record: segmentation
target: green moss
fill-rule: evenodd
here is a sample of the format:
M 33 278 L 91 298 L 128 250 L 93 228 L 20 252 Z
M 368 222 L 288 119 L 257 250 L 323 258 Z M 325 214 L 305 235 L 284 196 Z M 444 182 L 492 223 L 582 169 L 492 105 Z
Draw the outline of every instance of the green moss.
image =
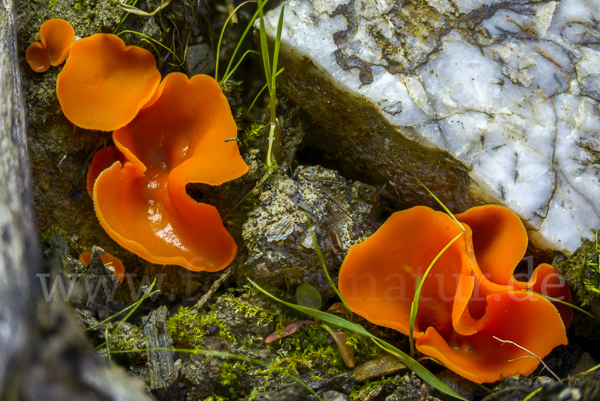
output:
M 232 304 L 237 312 L 242 312 L 245 318 L 252 318 L 257 317 L 259 325 L 265 326 L 269 324 L 277 314 L 279 310 L 272 309 L 268 307 L 267 308 L 263 308 L 259 306 L 253 305 L 235 296 L 235 293 L 239 291 L 232 289 L 229 294 L 224 297 L 226 301 Z
M 265 124 L 258 122 L 253 122 L 248 126 L 247 126 L 245 130 L 241 140 L 243 145 L 247 146 L 251 144 L 257 140 L 262 135 L 261 131 L 265 128 Z
M 216 396 L 211 396 L 204 399 L 204 401 L 227 401 L 230 399 L 226 397 L 220 397 L 222 396 L 214 395 Z
M 64 228 L 60 225 L 56 225 L 51 227 L 51 229 L 46 231 L 40 232 L 40 236 L 39 239 L 42 244 L 49 245 L 54 235 L 59 234 L 64 236 L 65 232 Z
M 189 345 L 193 345 L 197 344 L 199 339 L 206 335 L 204 328 L 205 325 L 217 326 L 219 329 L 217 336 L 225 338 L 235 344 L 237 341 L 227 329 L 226 324 L 218 319 L 216 315 L 210 311 L 200 314 L 190 308 L 180 308 L 176 314 L 167 319 L 166 326 L 168 334 L 178 343 L 186 343 Z
M 225 362 L 222 366 L 220 372 L 222 378 L 220 382 L 223 386 L 230 386 L 234 385 L 237 381 L 239 377 L 240 372 L 246 372 L 247 370 L 246 361 L 236 361 L 234 362 Z
M 600 303 L 600 271 L 599 267 L 600 249 L 600 243 L 598 237 L 598 231 L 593 231 L 595 239 L 592 241 L 584 239 L 581 246 L 567 261 L 560 263 L 558 268 L 567 283 L 575 293 L 581 302 L 582 306 Z

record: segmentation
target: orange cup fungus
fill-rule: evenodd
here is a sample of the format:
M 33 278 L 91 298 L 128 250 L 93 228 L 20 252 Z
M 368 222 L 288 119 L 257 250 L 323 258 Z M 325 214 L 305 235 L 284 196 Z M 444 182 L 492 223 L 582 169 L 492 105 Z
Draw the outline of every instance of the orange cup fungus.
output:
M 120 260 L 106 251 L 103 255 L 99 255 L 102 262 L 108 270 L 110 270 L 119 280 L 119 285 L 123 282 L 125 271 L 124 265 Z M 79 256 L 79 260 L 86 266 L 88 266 L 91 260 L 91 252 L 84 252 Z
M 225 141 L 237 136 L 237 129 L 227 101 L 216 81 L 206 75 L 198 75 L 189 79 L 182 73 L 172 73 L 165 78 L 158 89 L 159 94 L 152 105 L 141 110 L 131 123 L 113 133 L 114 142 L 127 161 L 123 161 L 118 152 L 111 150 L 99 150 L 106 153 L 95 156 L 93 165 L 88 174 L 88 182 L 93 181 L 93 197 L 96 213 L 102 226 L 112 238 L 122 246 L 153 263 L 180 265 L 192 271 L 216 271 L 225 268 L 233 259 L 237 250 L 234 240 L 224 227 L 218 212 L 214 206 L 194 201 L 186 192 L 186 183 L 218 185 L 246 174 L 248 167 L 240 156 L 236 141 Z M 99 173 L 100 166 L 110 166 Z
M 522 290 L 529 289 L 560 300 L 570 301 L 570 291 L 552 266 L 542 263 L 532 273 L 528 281 L 518 281 L 514 276 L 514 270 L 523 257 L 527 246 L 527 233 L 520 219 L 510 210 L 500 206 L 490 205 L 473 208 L 455 217 L 464 225 L 465 233 L 445 251 L 433 266 L 423 284 L 413 333 L 417 349 L 424 354 L 438 359 L 453 371 L 475 382 L 492 382 L 512 374 L 530 374 L 540 362 L 514 343 L 543 358 L 556 346 L 567 343 L 566 328 L 570 324 L 572 313 L 570 308 L 551 302 L 538 294 Z M 424 207 L 416 207 L 393 214 L 370 239 L 351 248 L 341 268 L 339 276 L 339 290 L 351 309 L 372 322 L 408 334 L 410 311 L 415 292 L 416 279 L 421 277 L 439 252 L 463 229 L 446 214 Z M 511 341 L 515 344 L 505 343 L 498 340 Z
M 48 58 L 43 46 L 40 42 L 34 42 L 29 45 L 26 51 L 26 60 L 29 65 L 33 71 L 40 73 L 44 72 L 48 70 L 50 66 Z
M 26 52 L 26 61 L 35 72 L 45 72 L 51 65 L 56 66 L 62 63 L 66 58 L 69 52 L 69 46 L 73 43 L 75 36 L 73 26 L 68 22 L 61 19 L 52 19 L 43 23 L 40 28 L 40 36 L 41 42 L 35 42 L 30 45 Z
M 118 36 L 110 34 L 96 34 L 71 44 L 70 56 L 57 79 L 57 96 L 64 114 L 74 124 L 82 128 L 106 131 L 112 131 L 122 127 L 131 122 L 140 110 L 153 96 L 160 82 L 160 73 L 156 67 L 155 59 L 149 51 L 136 46 L 126 46 Z

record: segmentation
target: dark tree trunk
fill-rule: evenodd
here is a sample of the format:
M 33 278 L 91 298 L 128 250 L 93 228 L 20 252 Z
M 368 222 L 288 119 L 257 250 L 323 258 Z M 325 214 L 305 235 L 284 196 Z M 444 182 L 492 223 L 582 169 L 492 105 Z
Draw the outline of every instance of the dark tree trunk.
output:
M 28 161 L 23 100 L 16 43 L 15 25 L 12 0 L 0 0 L 0 400 L 7 400 L 123 400 L 152 400 L 150 396 L 145 393 L 139 381 L 128 376 L 123 370 L 96 354 L 83 333 L 68 304 L 57 297 L 45 299 L 41 290 L 40 279 L 43 270 L 32 208 L 31 175 Z

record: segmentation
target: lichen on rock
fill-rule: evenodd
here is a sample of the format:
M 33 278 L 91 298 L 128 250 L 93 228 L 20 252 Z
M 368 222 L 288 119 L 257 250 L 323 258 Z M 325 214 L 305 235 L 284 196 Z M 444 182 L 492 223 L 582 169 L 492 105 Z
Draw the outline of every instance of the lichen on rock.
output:
M 331 276 L 337 276 L 337 272 L 346 253 L 351 246 L 367 238 L 375 229 L 374 210 L 379 201 L 374 188 L 357 181 L 352 183 L 343 178 L 338 172 L 318 166 L 298 167 L 292 177 L 278 175 L 273 178 L 269 188 L 261 193 L 258 206 L 249 214 L 249 218 L 243 227 L 243 236 L 248 252 L 246 263 L 236 274 L 251 278 L 276 293 L 303 283 L 309 283 L 318 289 L 325 298 L 333 295 L 320 264 L 307 218 L 310 218 Z

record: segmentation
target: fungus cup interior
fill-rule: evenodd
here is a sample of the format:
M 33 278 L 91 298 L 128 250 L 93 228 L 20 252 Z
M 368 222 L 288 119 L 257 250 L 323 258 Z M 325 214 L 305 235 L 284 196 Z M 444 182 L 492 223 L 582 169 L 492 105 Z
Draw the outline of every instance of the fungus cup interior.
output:
M 93 198 L 93 186 L 98 176 L 106 169 L 116 162 L 123 164 L 127 161 L 126 157 L 120 152 L 116 146 L 108 146 L 96 152 L 88 169 L 86 184 L 86 188 L 89 196 Z
M 504 344 L 495 338 L 511 341 L 543 358 L 556 346 L 567 343 L 565 325 L 570 323 L 572 311 L 568 308 L 559 309 L 542 296 L 521 290 L 530 289 L 560 299 L 570 301 L 569 290 L 555 270 L 547 264 L 539 265 L 526 283 L 513 278 L 516 265 L 523 258 L 527 244 L 527 233 L 519 217 L 505 207 L 490 205 L 473 208 L 455 217 L 464 225 L 465 233 L 447 249 L 433 266 L 423 284 L 413 335 L 418 350 L 439 360 L 455 372 L 475 382 L 492 382 L 509 375 L 531 373 L 540 362 L 526 352 L 511 344 Z M 462 230 L 448 215 L 425 207 L 415 207 L 392 215 L 369 239 L 351 248 L 340 270 L 338 288 L 351 309 L 374 323 L 408 334 L 410 311 L 415 292 L 415 283 L 442 249 Z
M 168 75 L 160 85 L 160 95 L 152 105 L 141 110 L 134 121 L 113 133 L 114 142 L 127 161 L 123 163 L 116 152 L 105 153 L 114 159 L 102 157 L 101 165 L 111 165 L 98 175 L 93 187 L 93 198 L 96 212 L 101 224 L 110 236 L 121 245 L 153 263 L 180 265 L 192 271 L 216 271 L 225 268 L 233 259 L 237 250 L 234 240 L 224 227 L 217 209 L 213 206 L 195 201 L 186 194 L 186 183 L 202 183 L 218 185 L 245 174 L 248 168 L 240 155 L 236 142 L 226 140 L 237 136 L 237 129 L 227 102 L 218 85 L 211 77 L 200 75 L 188 79 L 183 73 L 173 73 Z M 90 170 L 90 174 L 95 174 L 96 168 Z
M 30 45 L 26 52 L 26 61 L 35 72 L 45 72 L 51 65 L 56 66 L 62 63 L 66 58 L 69 52 L 69 48 L 75 37 L 74 29 L 70 23 L 61 19 L 52 19 L 43 23 L 40 28 L 40 38 L 41 42 L 35 42 Z
M 26 61 L 29 65 L 33 71 L 40 73 L 47 71 L 49 69 L 50 65 L 48 58 L 43 46 L 40 42 L 34 42 L 29 45 L 26 51 Z
M 119 280 L 119 284 L 123 283 L 124 278 L 125 270 L 123 263 L 117 258 L 111 254 L 106 251 L 103 255 L 99 255 L 100 258 L 105 267 L 111 271 Z M 84 252 L 79 256 L 79 260 L 86 266 L 88 266 L 91 260 L 91 252 Z
M 113 131 L 122 127 L 132 121 L 139 111 L 153 96 L 160 82 L 161 77 L 154 58 L 150 52 L 137 46 L 126 46 L 119 37 L 111 34 L 97 34 L 80 40 L 71 45 L 70 56 L 58 77 L 57 84 L 57 96 L 64 114 L 74 124 L 82 128 L 106 131 Z

